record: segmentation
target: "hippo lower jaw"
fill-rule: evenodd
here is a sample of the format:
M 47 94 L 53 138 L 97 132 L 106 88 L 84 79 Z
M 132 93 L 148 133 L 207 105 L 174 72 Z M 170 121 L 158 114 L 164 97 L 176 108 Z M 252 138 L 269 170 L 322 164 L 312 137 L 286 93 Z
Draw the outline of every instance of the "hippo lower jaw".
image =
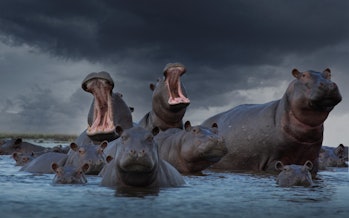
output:
M 105 131 L 93 132 L 87 130 L 87 132 L 86 132 L 89 137 L 90 138 L 95 141 L 105 141 L 103 140 L 108 139 L 108 141 L 111 141 L 116 139 L 120 136 L 116 133 L 114 126 L 114 129 L 109 131 Z

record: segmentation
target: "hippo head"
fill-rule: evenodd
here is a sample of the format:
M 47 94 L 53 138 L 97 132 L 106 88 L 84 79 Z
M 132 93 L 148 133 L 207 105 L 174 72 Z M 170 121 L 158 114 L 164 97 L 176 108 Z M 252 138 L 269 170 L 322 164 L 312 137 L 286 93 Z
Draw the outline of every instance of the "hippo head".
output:
M 90 92 L 94 96 L 93 105 L 92 103 L 93 108 L 91 108 L 93 115 L 89 116 L 88 123 L 89 125 L 86 132 L 89 137 L 93 140 L 101 141 L 105 139 L 114 139 L 118 137 L 115 135 L 114 112 L 112 106 L 112 91 L 114 87 L 114 82 L 109 73 L 103 71 L 98 73 L 95 72 L 88 74 L 82 83 L 82 89 L 87 92 Z
M 327 69 L 322 72 L 309 71 L 303 72 L 299 72 L 296 68 L 292 72 L 293 76 L 297 79 L 292 83 L 291 89 L 288 89 L 288 93 L 289 97 L 288 100 L 291 105 L 294 116 L 302 122 L 307 124 L 311 126 L 321 125 L 327 117 L 329 113 L 342 99 L 341 95 L 337 86 L 334 82 L 331 81 L 331 73 L 330 69 Z M 308 115 L 311 111 L 312 116 Z
M 313 186 L 312 177 L 310 171 L 313 167 L 312 161 L 307 160 L 304 165 L 283 165 L 282 161 L 277 161 L 275 164 L 275 168 L 280 171 L 281 171 L 277 177 L 277 184 L 282 187 L 301 186 L 307 187 L 312 186 Z
M 55 174 L 53 181 L 54 184 L 83 184 L 87 182 L 87 180 L 85 176 L 85 172 L 87 172 L 90 166 L 87 163 L 77 168 L 73 166 L 61 166 L 54 162 L 54 163 L 51 164 L 51 168 Z
M 164 79 L 159 79 L 156 85 L 151 84 L 150 87 L 153 92 L 152 102 L 153 110 L 159 117 L 166 121 L 171 122 L 176 122 L 182 119 L 184 115 L 186 108 L 190 103 L 190 101 L 187 96 L 185 89 L 180 79 L 181 75 L 183 75 L 186 71 L 184 65 L 177 63 L 171 63 L 166 65 L 164 69 Z M 171 116 L 170 113 L 174 113 L 176 115 Z M 166 119 L 166 115 L 170 117 Z
M 16 162 L 16 166 L 23 166 L 31 161 L 35 158 L 35 156 L 33 152 L 29 153 L 14 152 L 12 155 L 12 157 Z
M 154 128 L 152 132 L 146 130 L 140 127 L 134 127 L 123 131 L 121 127 L 117 127 L 118 133 L 120 134 L 119 143 L 117 146 L 115 157 L 116 170 L 122 183 L 128 186 L 140 186 L 144 187 L 149 186 L 154 182 L 157 177 L 159 158 L 157 146 L 152 138 L 159 132 L 159 128 Z
M 16 151 L 21 152 L 22 138 L 14 138 L 16 139 L 12 139 L 6 142 L 0 146 L 0 155 L 9 155 Z
M 74 142 L 70 144 L 70 149 L 78 154 L 74 157 L 78 159 L 78 162 L 80 166 L 81 166 L 87 163 L 89 166 L 88 170 L 84 173 L 95 175 L 99 173 L 103 167 L 105 163 L 105 159 L 104 150 L 108 144 L 107 141 L 103 141 L 100 145 L 96 145 L 90 144 L 92 145 L 79 146 L 75 143 Z
M 328 167 L 347 167 L 347 165 L 345 159 L 345 149 L 343 145 L 341 143 L 337 148 L 322 147 L 319 154 L 319 168 L 323 170 L 324 170 Z
M 218 127 L 216 123 L 212 124 L 212 128 L 208 128 L 200 125 L 196 126 L 191 126 L 190 121 L 186 121 L 184 125 L 185 129 L 185 133 L 182 140 L 181 151 L 181 156 L 184 160 L 185 164 L 184 168 L 180 170 L 181 173 L 198 172 L 205 169 L 211 165 L 219 161 L 228 151 L 223 139 L 223 137 L 218 135 Z

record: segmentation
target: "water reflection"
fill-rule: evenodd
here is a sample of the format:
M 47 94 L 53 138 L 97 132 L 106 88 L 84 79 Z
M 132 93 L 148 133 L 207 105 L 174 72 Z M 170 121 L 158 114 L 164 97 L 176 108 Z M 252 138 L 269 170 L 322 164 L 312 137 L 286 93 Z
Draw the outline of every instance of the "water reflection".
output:
M 160 189 L 156 187 L 152 188 L 134 187 L 125 187 L 121 188 L 116 188 L 115 192 L 115 196 L 118 197 L 131 197 L 144 198 L 148 196 L 158 196 L 160 191 Z

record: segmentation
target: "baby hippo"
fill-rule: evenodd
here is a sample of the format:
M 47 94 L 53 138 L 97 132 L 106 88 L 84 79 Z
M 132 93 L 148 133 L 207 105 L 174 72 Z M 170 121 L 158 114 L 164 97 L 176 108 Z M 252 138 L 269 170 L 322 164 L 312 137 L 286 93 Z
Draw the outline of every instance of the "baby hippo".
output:
M 29 153 L 14 152 L 12 155 L 12 157 L 16 162 L 15 166 L 23 166 L 31 161 L 35 158 L 35 156 L 33 152 Z
M 88 163 L 85 164 L 78 168 L 77 168 L 73 166 L 61 166 L 58 164 L 54 162 L 53 164 L 52 162 L 51 168 L 55 173 L 55 175 L 52 182 L 54 184 L 84 184 L 88 181 L 87 180 L 85 176 L 85 173 L 89 168 L 90 167 Z
M 161 132 L 153 138 L 158 143 L 160 157 L 167 161 L 177 169 L 180 173 L 185 174 L 197 173 L 207 168 L 221 159 L 227 152 L 227 148 L 222 137 L 217 134 L 218 128 L 215 122 L 210 129 L 200 125 L 192 127 L 190 122 L 186 121 L 184 125 L 185 129 L 173 128 Z
M 118 189 L 123 188 L 136 187 L 155 188 L 184 185 L 184 180 L 178 171 L 168 163 L 159 157 L 157 146 L 153 138 L 159 132 L 159 128 L 155 127 L 151 132 L 141 127 L 134 127 L 124 130 L 119 126 L 115 129 L 120 136 L 115 142 L 116 143 L 114 157 L 110 156 L 107 157 L 108 164 L 106 166 L 102 177 L 101 186 L 114 187 Z
M 311 175 L 310 171 L 313 167 L 312 161 L 307 160 L 304 165 L 283 165 L 282 161 L 277 161 L 275 164 L 275 168 L 280 171 L 281 171 L 277 177 L 276 181 L 279 186 L 283 187 L 300 186 L 309 187 L 313 186 L 312 176 Z

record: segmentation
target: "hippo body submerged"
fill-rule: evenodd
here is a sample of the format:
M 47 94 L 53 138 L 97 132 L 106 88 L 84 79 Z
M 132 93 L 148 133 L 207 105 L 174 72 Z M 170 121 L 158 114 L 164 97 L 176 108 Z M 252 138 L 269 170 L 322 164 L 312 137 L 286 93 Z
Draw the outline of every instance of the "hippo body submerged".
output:
M 42 173 L 49 174 L 54 173 L 51 168 L 51 164 L 55 162 L 56 163 L 62 166 L 65 162 L 67 158 L 67 154 L 55 152 L 48 152 L 46 153 L 41 155 L 37 157 L 25 165 L 19 170 L 22 171 L 33 173 Z
M 139 122 L 138 125 L 150 131 L 155 127 L 157 127 L 161 130 L 165 130 L 169 128 L 183 128 L 183 122 L 182 120 L 185 114 L 187 106 L 190 104 L 190 100 L 187 97 L 186 91 L 183 84 L 179 78 L 186 72 L 184 65 L 177 63 L 170 63 L 165 66 L 164 73 L 164 78 L 158 80 L 157 85 L 151 85 L 151 90 L 153 90 L 152 101 L 152 110 L 145 115 Z
M 223 157 L 218 163 L 213 165 L 213 168 L 229 170 L 250 171 L 262 171 L 275 172 L 274 165 L 277 160 L 282 161 L 285 165 L 294 164 L 303 164 L 309 159 L 314 165 L 312 172 L 314 176 L 318 169 L 318 158 L 323 139 L 323 123 L 328 116 L 330 111 L 341 101 L 341 95 L 336 84 L 330 80 L 331 76 L 329 68 L 322 72 L 308 71 L 302 73 L 295 69 L 291 72 L 296 79 L 291 82 L 284 95 L 281 99 L 263 104 L 249 104 L 241 105 L 216 115 L 204 121 L 202 125 L 209 126 L 217 122 L 219 134 L 223 136 L 229 153 Z
M 198 125 L 196 126 L 191 126 L 191 124 L 188 120 L 184 125 L 185 129 L 171 128 L 165 131 L 162 131 L 154 137 L 154 139 L 158 145 L 160 157 L 168 162 L 178 170 L 181 174 L 191 174 L 200 172 L 218 161 L 227 153 L 227 149 L 225 145 L 222 137 L 217 134 L 217 128 L 216 124 L 209 128 Z
M 11 155 L 15 152 L 25 153 L 38 152 L 44 151 L 48 148 L 46 148 L 42 146 L 33 144 L 22 140 L 22 138 L 14 138 L 16 139 L 12 139 L 5 142 L 0 146 L 0 155 Z
M 346 157 L 345 148 L 343 144 L 340 144 L 340 145 L 336 147 L 322 146 L 319 156 L 319 169 L 322 170 L 326 170 L 330 167 L 348 167 L 348 165 L 346 163 Z
M 115 153 L 112 157 L 108 155 L 109 162 L 103 171 L 101 185 L 109 187 L 114 187 L 118 189 L 123 188 L 134 187 L 154 188 L 184 185 L 184 181 L 179 172 L 171 165 L 159 157 L 157 146 L 152 137 L 157 134 L 159 128 L 155 128 L 152 132 L 148 131 L 141 127 L 134 127 L 129 129 L 120 131 L 121 138 L 116 139 Z

